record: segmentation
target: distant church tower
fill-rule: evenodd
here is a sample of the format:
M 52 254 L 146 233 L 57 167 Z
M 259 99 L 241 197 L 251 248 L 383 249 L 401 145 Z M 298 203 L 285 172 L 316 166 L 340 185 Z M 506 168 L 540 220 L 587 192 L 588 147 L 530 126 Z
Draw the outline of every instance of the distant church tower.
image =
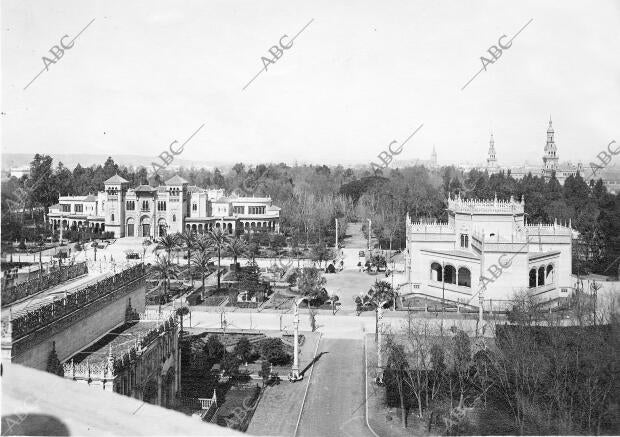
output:
M 554 137 L 554 130 L 552 126 L 552 122 L 551 117 L 549 121 L 549 126 L 547 132 L 547 140 L 544 148 L 543 165 L 544 163 L 543 173 L 545 177 L 551 177 L 551 172 L 556 170 L 558 167 L 559 156 L 557 152 L 557 148 L 555 144 Z
M 494 138 L 492 133 L 491 135 L 489 145 L 488 155 L 487 160 L 487 168 L 492 169 L 496 169 L 497 166 L 496 153 L 494 145 Z
M 438 166 L 437 165 L 437 155 L 434 144 L 433 146 L 433 150 L 431 156 L 431 165 L 434 167 Z

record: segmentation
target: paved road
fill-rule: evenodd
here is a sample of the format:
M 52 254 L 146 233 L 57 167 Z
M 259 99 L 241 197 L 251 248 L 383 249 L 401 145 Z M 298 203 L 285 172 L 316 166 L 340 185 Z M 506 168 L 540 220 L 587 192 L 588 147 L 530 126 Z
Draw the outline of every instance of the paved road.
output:
M 365 418 L 365 401 L 363 341 L 350 339 L 329 339 L 322 339 L 317 353 L 321 356 L 315 364 L 297 435 L 302 437 L 319 436 L 351 437 L 366 436 L 373 437 L 372 432 L 367 428 Z

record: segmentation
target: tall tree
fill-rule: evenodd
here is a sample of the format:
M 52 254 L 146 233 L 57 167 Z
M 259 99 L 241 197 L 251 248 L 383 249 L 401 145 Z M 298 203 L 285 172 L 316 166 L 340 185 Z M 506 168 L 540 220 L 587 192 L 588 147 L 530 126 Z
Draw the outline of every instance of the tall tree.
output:
M 179 266 L 171 261 L 170 256 L 162 256 L 158 255 L 154 263 L 151 268 L 155 278 L 159 280 L 158 286 L 160 290 L 159 308 L 161 311 L 161 305 L 165 295 L 167 297 L 167 292 L 170 288 L 170 280 L 178 278 L 179 272 Z
M 26 185 L 31 197 L 30 207 L 32 207 L 35 203 L 44 207 L 44 221 L 47 222 L 47 215 L 49 211 L 49 207 L 58 202 L 58 193 L 57 188 L 54 183 L 52 164 L 53 161 L 50 155 L 44 155 L 36 154 L 30 165 L 30 176 Z
M 187 251 L 187 264 L 188 272 L 190 275 L 192 288 L 193 286 L 193 276 L 190 269 L 191 252 L 196 246 L 197 237 L 195 233 L 191 231 L 186 229 L 183 233 L 177 233 L 176 238 L 177 243 Z
M 220 289 L 221 280 L 220 276 L 221 272 L 221 258 L 222 250 L 225 249 L 228 244 L 229 240 L 229 236 L 219 228 L 215 228 L 215 229 L 208 232 L 207 237 L 210 242 L 211 246 L 217 251 L 218 262 L 217 281 L 217 289 Z
M 201 274 L 201 279 L 202 289 L 201 296 L 204 300 L 205 296 L 205 279 L 206 275 L 209 271 L 209 264 L 211 261 L 211 257 L 208 251 L 204 250 L 205 251 L 197 251 L 192 254 L 191 263 L 193 270 L 197 271 Z

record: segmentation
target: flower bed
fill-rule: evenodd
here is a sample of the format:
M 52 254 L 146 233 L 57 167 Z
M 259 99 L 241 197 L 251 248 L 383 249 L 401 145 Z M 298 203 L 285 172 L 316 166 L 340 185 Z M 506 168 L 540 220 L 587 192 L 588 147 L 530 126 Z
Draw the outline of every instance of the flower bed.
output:
M 210 296 L 205 299 L 203 303 L 207 306 L 219 306 L 229 298 L 226 296 Z

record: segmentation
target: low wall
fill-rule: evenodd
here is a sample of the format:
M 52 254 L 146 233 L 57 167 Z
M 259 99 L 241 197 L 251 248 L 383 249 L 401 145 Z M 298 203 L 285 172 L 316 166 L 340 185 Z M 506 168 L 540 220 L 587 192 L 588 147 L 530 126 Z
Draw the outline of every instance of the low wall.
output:
M 82 262 L 74 265 L 66 267 L 41 276 L 41 280 L 37 277 L 13 286 L 3 287 L 1 295 L 2 303 L 2 307 L 6 306 L 18 300 L 20 300 L 67 281 L 78 277 L 88 273 L 86 262 Z

